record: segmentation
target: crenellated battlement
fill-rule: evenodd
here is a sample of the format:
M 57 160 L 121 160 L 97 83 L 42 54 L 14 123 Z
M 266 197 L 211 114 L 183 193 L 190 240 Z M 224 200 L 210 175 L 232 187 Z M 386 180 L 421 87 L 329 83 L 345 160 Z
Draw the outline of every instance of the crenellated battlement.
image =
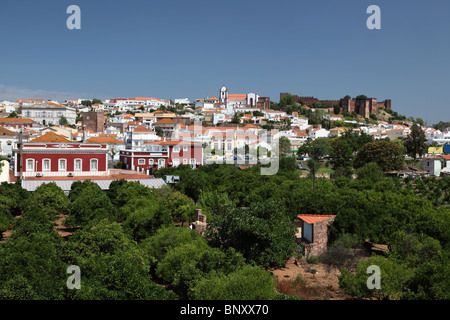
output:
M 356 98 L 342 98 L 338 100 L 320 100 L 312 96 L 304 96 L 292 95 L 297 103 L 301 103 L 306 105 L 310 105 L 316 103 L 323 104 L 329 106 L 339 105 L 341 107 L 341 111 L 353 112 L 354 111 L 360 115 L 365 118 L 369 117 L 371 113 L 376 113 L 380 109 L 391 109 L 391 100 L 389 99 L 379 102 L 378 103 L 376 98 L 372 98 L 362 99 L 356 100 Z M 290 93 L 280 93 L 280 99 L 284 96 Z

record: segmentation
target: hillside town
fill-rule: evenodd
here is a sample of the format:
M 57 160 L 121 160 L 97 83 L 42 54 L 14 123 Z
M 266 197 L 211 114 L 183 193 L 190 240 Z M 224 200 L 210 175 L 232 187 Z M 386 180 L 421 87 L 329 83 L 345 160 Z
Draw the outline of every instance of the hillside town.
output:
M 421 158 L 427 175 L 439 176 L 450 173 L 449 158 L 450 128 L 437 129 L 425 125 L 421 119 L 407 118 L 391 110 L 391 99 L 378 103 L 376 98 L 361 96 L 354 98 L 347 96 L 339 100 L 319 100 L 313 97 L 301 97 L 287 93 L 280 93 L 280 102 L 276 103 L 255 93 L 230 93 L 224 85 L 218 92 L 218 99 L 214 96 L 191 101 L 187 98 L 170 100 L 147 97 L 114 98 L 102 100 L 81 98 L 62 102 L 40 99 L 0 101 L 0 155 L 10 163 L 10 175 L 3 174 L 3 181 L 60 179 L 65 180 L 92 177 L 114 180 L 112 176 L 118 169 L 128 170 L 141 175 L 136 177 L 150 178 L 154 170 L 182 165 L 189 165 L 194 168 L 210 163 L 233 163 L 240 166 L 247 166 L 279 156 L 279 139 L 289 141 L 289 149 L 282 152 L 296 156 L 302 146 L 318 138 L 338 137 L 347 131 L 367 134 L 376 139 L 402 140 L 410 135 L 413 123 L 418 123 L 423 131 L 429 148 Z M 307 161 L 309 154 L 299 155 L 299 159 Z

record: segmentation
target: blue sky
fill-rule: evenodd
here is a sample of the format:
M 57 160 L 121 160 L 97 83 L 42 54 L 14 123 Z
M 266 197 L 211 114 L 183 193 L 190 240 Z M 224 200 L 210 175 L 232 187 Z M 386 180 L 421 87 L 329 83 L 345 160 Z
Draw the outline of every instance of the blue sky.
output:
M 185 98 L 194 99 L 217 95 L 221 86 L 226 85 L 231 93 L 256 93 L 278 102 L 280 91 L 323 99 L 338 99 L 348 94 L 353 97 L 362 94 L 380 99 L 392 98 L 393 109 L 404 115 L 423 118 L 430 125 L 442 120 L 450 122 L 450 60 L 450 2 L 445 0 L 418 1 L 414 0 L 318 0 L 312 1 L 290 0 L 267 1 L 261 0 L 190 0 L 131 0 L 127 1 L 105 0 L 53 0 L 31 1 L 16 0 L 0 2 L 0 99 L 54 98 L 59 99 L 149 96 L 166 99 Z M 366 27 L 367 7 L 374 4 L 381 8 L 381 30 L 370 30 Z M 67 30 L 67 7 L 74 4 L 81 8 L 81 30 Z

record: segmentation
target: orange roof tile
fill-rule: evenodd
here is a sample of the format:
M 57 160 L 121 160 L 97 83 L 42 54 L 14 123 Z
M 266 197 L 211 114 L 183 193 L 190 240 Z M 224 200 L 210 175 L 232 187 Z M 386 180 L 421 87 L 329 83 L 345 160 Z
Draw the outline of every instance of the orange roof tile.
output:
M 92 137 L 87 140 L 88 143 L 99 143 L 116 144 L 122 144 L 123 142 L 117 139 L 110 137 Z
M 330 218 L 334 218 L 336 216 L 334 215 L 325 215 L 307 214 L 301 214 L 297 216 L 300 219 L 309 224 L 326 220 Z
M 144 125 L 141 125 L 139 126 L 135 128 L 134 128 L 133 132 L 143 132 L 151 133 L 155 132 L 149 129 Z
M 57 142 L 66 143 L 71 142 L 64 137 L 53 132 L 49 132 L 41 136 L 30 141 L 31 142 Z
M 0 127 L 0 136 L 17 136 L 18 134 L 5 128 L 1 126 Z
M 28 122 L 33 123 L 35 122 L 31 119 L 27 118 L 0 118 L 0 122 Z
M 156 141 L 144 143 L 144 144 L 151 145 L 175 145 L 188 144 L 194 146 L 202 146 L 202 144 L 200 143 L 182 140 L 168 140 L 164 141 Z
M 247 96 L 246 94 L 229 94 L 228 96 L 228 100 L 246 100 Z
M 176 122 L 174 120 L 166 118 L 167 119 L 162 119 L 156 122 L 156 124 L 175 124 Z

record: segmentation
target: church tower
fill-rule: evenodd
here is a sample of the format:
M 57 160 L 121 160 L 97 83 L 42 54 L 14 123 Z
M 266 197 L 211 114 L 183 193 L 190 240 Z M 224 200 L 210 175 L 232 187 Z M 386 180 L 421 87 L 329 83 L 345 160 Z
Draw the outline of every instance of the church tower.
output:
M 224 86 L 220 89 L 219 98 L 219 105 L 222 109 L 223 108 L 227 109 L 228 105 L 228 89 Z

